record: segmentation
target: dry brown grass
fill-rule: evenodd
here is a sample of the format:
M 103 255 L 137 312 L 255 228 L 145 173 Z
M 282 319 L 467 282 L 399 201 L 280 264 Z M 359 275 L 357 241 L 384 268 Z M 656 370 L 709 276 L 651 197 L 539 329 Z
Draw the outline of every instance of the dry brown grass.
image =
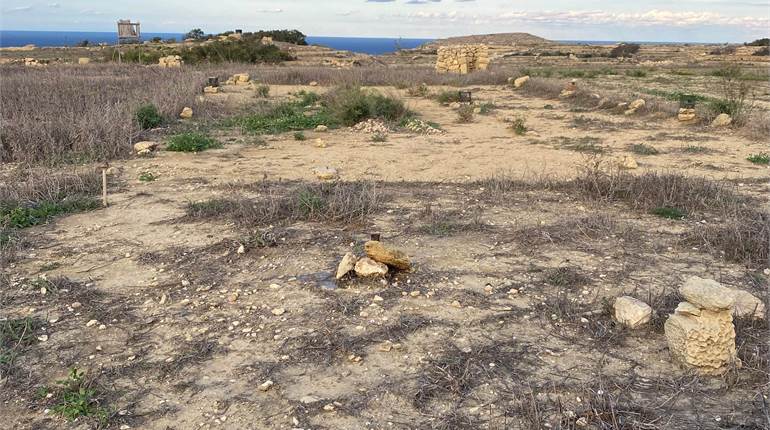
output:
M 88 67 L 63 66 L 34 69 L 17 66 L 3 66 L 0 81 L 3 89 L 0 93 L 0 120 L 3 124 L 0 134 L 0 161 L 33 163 L 108 159 L 121 157 L 130 153 L 132 143 L 140 137 L 140 129 L 132 119 L 135 111 L 140 104 L 153 103 L 167 118 L 175 118 L 184 106 L 195 106 L 195 97 L 201 90 L 206 73 L 192 68 L 164 69 L 125 65 L 96 65 Z

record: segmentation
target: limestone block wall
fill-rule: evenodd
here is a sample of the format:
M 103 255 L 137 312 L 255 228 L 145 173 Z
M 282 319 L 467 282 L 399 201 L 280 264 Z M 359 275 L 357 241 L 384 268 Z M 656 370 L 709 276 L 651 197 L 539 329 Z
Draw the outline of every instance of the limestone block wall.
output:
M 437 49 L 438 58 L 436 64 L 436 71 L 439 73 L 453 73 L 466 74 L 478 70 L 486 70 L 489 64 L 488 46 L 484 45 L 465 45 L 443 46 Z

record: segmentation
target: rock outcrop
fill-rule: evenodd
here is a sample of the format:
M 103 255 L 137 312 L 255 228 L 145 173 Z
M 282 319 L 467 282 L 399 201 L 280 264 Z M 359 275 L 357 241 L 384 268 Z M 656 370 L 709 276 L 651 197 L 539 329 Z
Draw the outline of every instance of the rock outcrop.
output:
M 716 127 L 725 127 L 729 126 L 732 122 L 732 118 L 727 114 L 724 113 L 720 114 L 712 121 L 711 126 Z
M 181 57 L 177 55 L 168 55 L 170 56 L 160 57 L 158 61 L 158 65 L 163 68 L 170 68 L 181 67 L 184 63 Z
M 678 112 L 677 119 L 681 122 L 688 122 L 692 121 L 696 119 L 696 113 L 695 109 L 691 108 L 680 108 Z

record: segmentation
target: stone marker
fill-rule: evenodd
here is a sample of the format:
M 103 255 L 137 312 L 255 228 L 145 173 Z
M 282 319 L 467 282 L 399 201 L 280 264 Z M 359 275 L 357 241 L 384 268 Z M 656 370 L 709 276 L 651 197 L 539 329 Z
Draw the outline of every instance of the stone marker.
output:
M 678 113 L 677 118 L 680 122 L 687 122 L 692 121 L 696 119 L 696 113 L 695 109 L 689 108 L 680 108 Z
M 675 360 L 686 367 L 693 368 L 700 373 L 714 375 L 722 374 L 733 364 L 739 365 L 741 361 L 736 357 L 735 334 L 732 316 L 732 310 L 734 299 L 732 292 L 715 281 L 691 276 L 679 290 L 680 294 L 688 301 L 680 303 L 676 310 L 665 322 L 664 329 L 669 348 Z
M 192 118 L 193 114 L 193 112 L 192 108 L 188 107 L 184 107 L 179 116 L 183 119 L 187 119 Z
M 520 88 L 530 80 L 530 76 L 526 75 L 518 78 L 514 80 L 513 85 L 515 89 L 516 89 Z

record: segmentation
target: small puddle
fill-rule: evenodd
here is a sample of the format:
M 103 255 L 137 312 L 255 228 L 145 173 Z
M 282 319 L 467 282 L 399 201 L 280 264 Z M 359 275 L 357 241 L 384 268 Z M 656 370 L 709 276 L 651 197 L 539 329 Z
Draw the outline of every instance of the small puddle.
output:
M 338 287 L 331 270 L 327 271 L 322 271 L 308 274 L 298 275 L 296 278 L 303 283 L 312 283 L 316 284 L 324 289 L 334 290 Z

